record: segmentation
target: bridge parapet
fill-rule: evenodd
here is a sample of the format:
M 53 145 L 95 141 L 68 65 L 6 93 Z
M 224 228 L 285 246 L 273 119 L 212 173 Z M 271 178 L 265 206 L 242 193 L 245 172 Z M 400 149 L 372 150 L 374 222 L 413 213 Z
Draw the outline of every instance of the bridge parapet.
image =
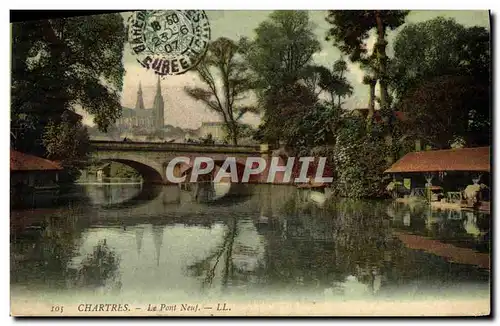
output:
M 238 154 L 252 154 L 256 155 L 261 154 L 263 148 L 259 145 L 252 146 L 216 145 L 193 144 L 189 143 L 169 143 L 147 142 L 117 141 L 91 141 L 91 149 L 95 151 L 104 150 L 135 151 L 168 152 L 211 153 Z

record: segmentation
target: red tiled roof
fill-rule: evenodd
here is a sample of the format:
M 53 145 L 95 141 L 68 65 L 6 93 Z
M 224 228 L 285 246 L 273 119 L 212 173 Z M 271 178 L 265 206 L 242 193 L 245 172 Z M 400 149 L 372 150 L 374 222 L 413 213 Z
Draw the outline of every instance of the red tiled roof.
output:
M 35 156 L 23 153 L 11 149 L 10 154 L 10 171 L 30 171 L 53 170 L 62 170 L 63 168 L 59 163 L 42 158 Z
M 477 171 L 490 172 L 490 147 L 478 147 L 476 148 L 464 148 L 444 150 L 438 150 L 414 152 L 407 154 L 391 166 L 385 173 L 414 172 L 428 172 L 451 171 Z

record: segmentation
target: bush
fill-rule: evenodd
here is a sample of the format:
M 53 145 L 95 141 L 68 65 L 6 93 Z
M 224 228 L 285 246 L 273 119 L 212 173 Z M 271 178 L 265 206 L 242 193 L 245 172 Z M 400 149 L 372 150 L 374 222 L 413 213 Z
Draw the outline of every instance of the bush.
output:
M 368 134 L 365 129 L 365 123 L 362 119 L 354 118 L 347 118 L 343 120 L 342 126 L 337 134 L 337 139 L 333 159 L 337 178 L 334 184 L 334 190 L 337 195 L 345 197 L 355 198 L 380 197 L 384 195 L 385 191 L 385 187 L 390 177 L 383 174 L 388 166 L 387 158 L 390 154 L 390 149 L 386 144 L 381 132 L 377 130 L 373 130 Z

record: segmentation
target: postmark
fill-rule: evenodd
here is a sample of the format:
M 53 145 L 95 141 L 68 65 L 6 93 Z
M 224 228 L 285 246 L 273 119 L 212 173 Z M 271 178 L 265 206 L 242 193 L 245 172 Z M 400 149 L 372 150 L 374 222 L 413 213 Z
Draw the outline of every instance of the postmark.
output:
M 185 73 L 196 66 L 204 55 L 208 47 L 211 35 L 210 26 L 206 13 L 202 10 L 146 10 L 134 12 L 129 19 L 127 27 L 128 40 L 132 53 L 144 68 L 153 70 L 157 75 L 177 75 Z

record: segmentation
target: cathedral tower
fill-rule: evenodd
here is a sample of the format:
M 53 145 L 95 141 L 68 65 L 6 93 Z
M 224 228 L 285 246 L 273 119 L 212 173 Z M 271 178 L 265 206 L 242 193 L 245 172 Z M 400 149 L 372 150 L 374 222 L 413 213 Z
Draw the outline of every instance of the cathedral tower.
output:
M 153 105 L 153 113 L 154 119 L 155 129 L 162 129 L 164 126 L 164 101 L 161 92 L 160 76 L 158 76 L 157 87 Z
M 141 83 L 139 83 L 139 86 L 137 94 L 137 100 L 135 108 L 137 110 L 143 110 L 145 109 L 144 104 L 142 92 Z

